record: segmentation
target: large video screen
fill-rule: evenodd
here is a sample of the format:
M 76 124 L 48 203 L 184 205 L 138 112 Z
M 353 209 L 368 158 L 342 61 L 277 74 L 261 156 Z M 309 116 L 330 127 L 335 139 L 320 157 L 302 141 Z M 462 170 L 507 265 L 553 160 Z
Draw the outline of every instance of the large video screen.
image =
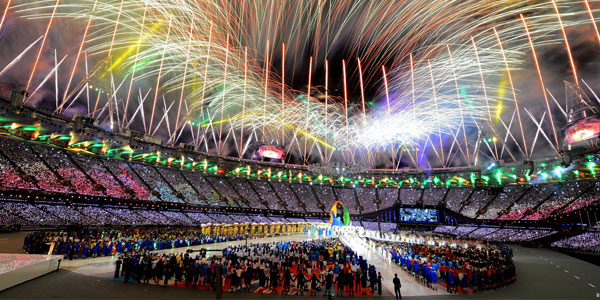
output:
M 593 116 L 576 122 L 565 129 L 565 135 L 569 144 L 571 144 L 598 137 L 600 133 L 600 118 Z
M 438 223 L 438 209 L 420 208 L 400 208 L 400 212 L 399 221 L 409 223 Z
M 260 144 L 253 157 L 254 160 L 264 160 L 269 161 L 280 162 L 285 159 L 285 152 L 282 146 L 271 144 Z

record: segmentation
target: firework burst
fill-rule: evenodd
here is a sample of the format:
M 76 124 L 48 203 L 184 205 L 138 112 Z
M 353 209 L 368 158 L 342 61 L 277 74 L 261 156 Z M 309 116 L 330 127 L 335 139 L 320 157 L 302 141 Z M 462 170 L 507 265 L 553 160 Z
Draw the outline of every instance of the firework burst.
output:
M 503 159 L 504 148 L 514 160 L 515 148 L 526 159 L 531 158 L 516 90 L 506 93 L 506 75 L 512 87 L 511 73 L 532 58 L 529 50 L 563 42 L 569 47 L 564 28 L 589 22 L 595 12 L 587 3 L 573 3 L 569 1 L 454 1 L 440 0 L 418 1 L 352 1 L 334 0 L 284 1 L 84 0 L 35 0 L 7 4 L 23 18 L 47 20 L 46 38 L 54 19 L 66 18 L 82 28 L 83 36 L 72 56 L 76 57 L 65 89 L 56 106 L 57 112 L 63 112 L 76 101 L 84 102 L 81 90 L 90 86 L 90 76 L 78 77 L 84 67 L 88 76 L 87 58 L 103 66 L 92 76 L 98 81 L 105 81 L 109 94 L 104 100 L 99 96 L 89 113 L 98 118 L 106 111 L 116 111 L 118 128 L 138 128 L 149 134 L 166 131 L 167 140 L 173 144 L 186 135 L 205 150 L 223 154 L 225 145 L 231 145 L 229 152 L 242 156 L 253 142 L 283 143 L 287 151 L 303 157 L 305 162 L 340 157 L 347 161 L 374 164 L 373 152 L 386 153 L 395 168 L 403 161 L 409 161 L 415 166 L 447 166 L 459 164 L 476 165 L 480 153 L 493 160 Z M 294 89 L 291 80 L 297 74 L 305 74 L 315 82 L 344 82 L 344 96 L 335 96 L 326 88 L 307 85 L 307 90 Z M 332 60 L 333 53 L 342 53 L 349 58 L 358 58 L 358 68 L 351 68 L 349 60 L 336 62 L 345 66 L 340 78 L 328 78 L 326 73 L 316 73 Z M 485 129 L 506 134 L 501 152 L 483 149 L 478 144 Z M 356 82 L 360 82 L 360 101 L 349 99 L 348 92 Z M 42 73 L 34 64 L 28 85 L 36 83 L 36 72 Z M 365 100 L 364 87 L 377 91 Z M 516 112 L 517 120 L 513 120 L 507 111 Z M 547 111 L 552 122 L 551 110 L 546 97 Z M 579 79 L 572 62 L 575 83 Z M 275 58 L 281 61 L 281 67 L 275 65 Z M 85 85 L 71 83 L 85 80 Z

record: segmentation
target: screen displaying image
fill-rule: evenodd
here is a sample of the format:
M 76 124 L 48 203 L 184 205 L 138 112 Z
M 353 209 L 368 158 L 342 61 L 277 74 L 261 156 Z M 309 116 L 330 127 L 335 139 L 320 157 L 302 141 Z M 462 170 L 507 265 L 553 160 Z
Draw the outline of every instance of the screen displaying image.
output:
M 565 129 L 565 135 L 569 144 L 571 144 L 598 137 L 600 132 L 600 119 L 597 117 L 590 117 L 578 121 Z
M 399 222 L 416 223 L 438 223 L 438 212 L 436 209 L 414 208 L 400 208 L 400 215 Z

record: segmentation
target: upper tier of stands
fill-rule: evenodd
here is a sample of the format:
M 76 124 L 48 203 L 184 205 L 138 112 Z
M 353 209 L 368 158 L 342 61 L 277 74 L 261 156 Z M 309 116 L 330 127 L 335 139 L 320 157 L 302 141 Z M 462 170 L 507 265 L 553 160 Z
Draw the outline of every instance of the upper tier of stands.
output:
M 407 187 L 342 187 L 305 183 L 289 183 L 284 181 L 247 178 L 240 176 L 227 176 L 136 161 L 129 161 L 80 153 L 40 143 L 24 141 L 8 137 L 0 137 L 0 189 L 15 190 L 34 190 L 47 193 L 72 194 L 109 197 L 117 199 L 132 199 L 154 203 L 185 203 L 208 207 L 228 207 L 290 211 L 301 213 L 328 213 L 335 200 L 341 200 L 352 215 L 374 212 L 397 204 L 407 206 L 439 206 L 474 219 L 525 220 L 541 220 L 549 217 L 571 212 L 597 203 L 600 198 L 600 181 L 584 180 L 534 184 L 508 185 L 501 187 L 452 187 L 448 188 L 434 187 L 419 188 Z

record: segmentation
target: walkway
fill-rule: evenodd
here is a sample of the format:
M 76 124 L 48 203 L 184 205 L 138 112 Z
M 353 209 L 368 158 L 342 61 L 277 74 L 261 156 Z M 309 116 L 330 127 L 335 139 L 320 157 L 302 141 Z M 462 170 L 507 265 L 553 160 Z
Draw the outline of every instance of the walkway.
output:
M 366 259 L 368 263 L 376 266 L 379 273 L 380 271 L 384 279 L 383 284 L 393 295 L 394 292 L 392 279 L 397 273 L 402 285 L 401 290 L 402 296 L 430 296 L 445 295 L 448 293 L 444 290 L 440 289 L 436 291 L 427 287 L 405 271 L 401 270 L 398 265 L 386 259 L 379 253 L 375 251 L 360 239 L 354 239 L 350 240 L 342 238 L 342 242 L 349 246 L 361 256 Z

